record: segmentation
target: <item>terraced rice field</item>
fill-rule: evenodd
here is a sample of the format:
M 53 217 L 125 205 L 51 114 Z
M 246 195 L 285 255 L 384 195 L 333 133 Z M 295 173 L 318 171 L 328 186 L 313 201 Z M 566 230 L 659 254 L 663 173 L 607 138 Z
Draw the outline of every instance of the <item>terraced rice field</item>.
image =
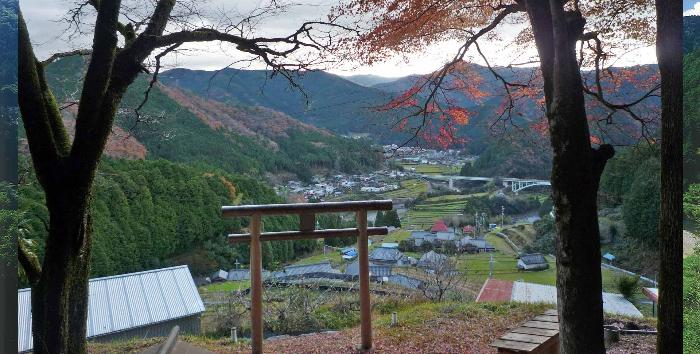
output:
M 462 213 L 465 204 L 464 200 L 458 200 L 454 201 L 447 201 L 416 205 L 416 206 L 407 212 L 407 225 L 413 225 L 420 228 L 425 228 L 433 224 L 435 220 L 443 218 L 457 215 Z
M 401 198 L 417 198 L 421 194 L 426 193 L 428 188 L 427 182 L 416 179 L 411 179 L 400 182 L 401 188 L 399 189 L 382 194 L 383 197 L 392 199 Z

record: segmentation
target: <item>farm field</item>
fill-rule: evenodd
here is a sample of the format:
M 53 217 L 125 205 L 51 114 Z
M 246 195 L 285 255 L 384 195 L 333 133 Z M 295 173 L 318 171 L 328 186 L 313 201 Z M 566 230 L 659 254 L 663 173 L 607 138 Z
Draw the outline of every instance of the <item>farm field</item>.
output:
M 504 228 L 500 232 L 508 236 L 511 241 L 517 246 L 521 249 L 533 241 L 535 237 L 536 233 L 532 224 L 521 224 L 515 226 Z
M 415 169 L 415 172 L 425 174 L 457 174 L 460 172 L 461 166 L 436 165 L 424 164 L 402 164 L 403 167 L 407 169 Z
M 447 200 L 443 201 L 438 201 L 430 203 L 417 205 L 408 211 L 406 217 L 406 225 L 412 225 L 422 229 L 430 226 L 438 219 L 454 216 L 461 214 L 464 208 L 465 203 L 464 200 Z
M 383 197 L 391 199 L 402 198 L 417 198 L 418 196 L 427 192 L 428 188 L 427 182 L 416 179 L 410 179 L 400 182 L 401 188 L 399 189 L 382 194 Z

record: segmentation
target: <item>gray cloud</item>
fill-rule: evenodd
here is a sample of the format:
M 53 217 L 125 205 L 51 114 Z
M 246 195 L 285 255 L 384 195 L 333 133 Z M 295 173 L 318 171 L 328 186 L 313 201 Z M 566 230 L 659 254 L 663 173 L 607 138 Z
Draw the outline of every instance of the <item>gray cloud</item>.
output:
M 89 47 L 91 39 L 88 35 L 80 35 L 69 38 L 66 32 L 68 24 L 60 20 L 70 8 L 75 7 L 76 0 L 20 0 L 20 4 L 27 23 L 38 56 L 43 59 L 53 53 L 72 49 Z M 368 66 L 350 62 L 323 68 L 338 74 L 374 74 L 384 76 L 400 76 L 416 73 L 421 74 L 433 71 L 454 55 L 459 43 L 453 41 L 433 45 L 422 52 L 403 57 L 392 58 L 383 63 Z M 228 65 L 237 60 L 245 58 L 243 54 L 228 44 L 210 43 L 198 43 L 182 46 L 185 50 L 175 56 L 170 56 L 166 62 L 168 67 L 184 67 L 196 69 L 215 70 Z M 262 21 L 257 27 L 256 34 L 263 36 L 276 36 L 292 33 L 302 22 L 323 18 L 337 1 L 327 0 L 307 0 L 282 14 Z M 492 64 L 505 65 L 536 55 L 534 48 L 528 48 L 523 52 L 517 52 L 510 46 L 503 45 L 519 31 L 518 25 L 507 24 L 500 27 L 504 43 L 483 43 L 481 47 L 490 59 Z M 197 3 L 208 19 L 206 25 L 216 25 L 223 12 L 235 18 L 237 14 L 246 14 L 263 4 L 265 0 L 211 0 Z M 655 62 L 655 54 L 653 46 L 632 52 L 619 61 L 617 65 L 624 65 Z M 249 68 L 263 68 L 262 63 L 255 63 Z M 479 63 L 482 59 L 471 57 L 473 61 Z M 87 24 L 91 18 L 87 17 Z

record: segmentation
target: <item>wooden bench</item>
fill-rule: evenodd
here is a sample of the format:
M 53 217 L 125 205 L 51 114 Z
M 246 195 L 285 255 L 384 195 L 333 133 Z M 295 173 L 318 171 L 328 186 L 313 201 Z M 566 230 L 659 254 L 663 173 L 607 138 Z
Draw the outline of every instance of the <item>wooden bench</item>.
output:
M 547 310 L 542 314 L 514 329 L 506 333 L 490 345 L 498 349 L 498 353 L 521 353 L 544 354 L 557 353 L 559 342 L 559 328 L 557 310 Z

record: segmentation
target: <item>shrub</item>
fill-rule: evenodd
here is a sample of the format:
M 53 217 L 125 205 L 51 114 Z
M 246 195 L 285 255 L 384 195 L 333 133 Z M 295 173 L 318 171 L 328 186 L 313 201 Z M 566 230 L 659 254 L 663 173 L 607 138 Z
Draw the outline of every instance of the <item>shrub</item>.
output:
M 616 282 L 616 286 L 619 293 L 623 295 L 626 299 L 630 299 L 640 290 L 640 286 L 639 282 L 640 276 L 623 276 L 618 278 Z

